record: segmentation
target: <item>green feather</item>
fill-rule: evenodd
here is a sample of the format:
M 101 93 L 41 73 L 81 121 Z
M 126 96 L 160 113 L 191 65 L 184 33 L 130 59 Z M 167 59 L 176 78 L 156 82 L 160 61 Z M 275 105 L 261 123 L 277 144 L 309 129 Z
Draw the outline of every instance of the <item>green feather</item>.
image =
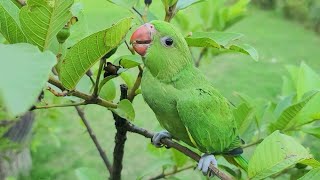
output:
M 156 115 L 161 125 L 172 134 L 174 138 L 181 140 L 189 145 L 197 148 L 204 153 L 225 154 L 234 149 L 239 148 L 241 144 L 235 120 L 228 102 L 213 86 L 202 73 L 194 66 L 192 57 L 186 42 L 181 34 L 171 24 L 161 21 L 152 21 L 156 31 L 153 35 L 152 44 L 148 49 L 144 58 L 145 70 L 142 79 L 142 94 L 144 98 Z M 173 45 L 169 47 L 164 45 L 163 39 L 169 37 L 173 40 Z

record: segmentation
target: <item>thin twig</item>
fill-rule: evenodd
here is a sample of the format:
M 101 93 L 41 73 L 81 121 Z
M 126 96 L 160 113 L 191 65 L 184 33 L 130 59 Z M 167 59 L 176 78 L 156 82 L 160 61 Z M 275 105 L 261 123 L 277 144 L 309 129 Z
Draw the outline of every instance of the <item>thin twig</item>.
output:
M 101 146 L 96 137 L 88 121 L 85 116 L 84 112 L 79 106 L 75 106 L 75 110 L 76 109 L 79 116 L 86 127 L 89 134 L 96 147 L 99 152 L 101 158 L 102 158 L 105 165 L 110 174 L 112 173 L 112 166 L 104 151 Z
M 169 22 L 170 22 L 175 15 L 176 11 L 175 13 L 176 9 L 176 5 L 178 1 L 176 3 L 166 9 L 166 12 L 164 21 Z
M 161 143 L 167 146 L 167 147 L 171 147 L 174 148 L 187 156 L 191 158 L 197 162 L 199 162 L 200 158 L 201 158 L 199 155 L 188 148 L 183 146 L 178 143 L 177 143 L 170 139 L 166 138 L 161 140 Z M 147 138 L 152 138 L 154 135 L 154 133 L 152 133 L 147 130 L 137 126 L 129 122 L 127 122 L 127 130 L 131 132 L 139 134 Z M 209 168 L 217 177 L 223 180 L 231 180 L 232 178 L 228 176 L 228 175 L 221 171 L 212 164 L 210 164 Z
M 139 72 L 135 82 L 133 86 L 130 90 L 128 95 L 128 99 L 129 101 L 130 99 L 131 103 L 136 95 L 136 91 L 140 86 L 142 77 L 143 71 L 142 67 L 139 64 L 138 69 L 139 67 Z
M 256 145 L 262 142 L 264 139 L 260 139 L 252 143 L 248 144 L 245 145 L 241 147 L 243 149 Z
M 131 8 L 142 18 L 143 15 L 134 7 Z
M 127 138 L 126 136 L 127 132 L 126 126 L 127 122 L 127 120 L 121 117 L 114 113 L 113 112 L 113 116 L 115 121 L 116 130 L 117 130 L 115 137 L 115 145 L 113 155 L 114 159 L 113 164 L 113 170 L 111 175 L 111 179 L 114 180 L 120 180 L 121 178 L 121 172 L 123 167 L 122 163 L 123 159 L 125 142 L 126 142 Z M 126 85 L 122 84 L 121 86 L 120 84 L 121 91 L 121 95 L 120 100 L 127 99 L 127 94 L 128 89 Z
M 100 77 L 102 72 L 103 67 L 106 61 L 105 59 L 101 59 L 100 62 L 97 76 L 96 78 L 94 90 L 92 96 L 93 98 L 97 98 L 98 97 L 98 93 Z
M 67 95 L 68 91 L 58 92 L 54 90 L 54 89 L 49 86 L 47 88 L 48 92 L 49 91 L 54 95 L 58 97 L 63 97 Z
M 36 109 L 46 109 L 53 108 L 62 107 L 66 107 L 77 106 L 84 105 L 88 104 L 88 103 L 84 101 L 84 102 L 77 103 L 63 104 L 52 105 L 40 106 L 35 106 L 31 108 L 31 110 Z
M 154 177 L 149 179 L 150 180 L 156 180 L 168 177 L 169 176 L 173 175 L 186 170 L 194 168 L 194 167 L 193 165 L 189 165 L 191 166 L 187 166 L 179 169 L 174 169 L 173 171 L 166 173 L 162 173 L 157 176 Z
M 198 58 L 195 63 L 195 66 L 198 67 L 200 66 L 200 62 L 207 51 L 209 49 L 205 47 L 205 48 L 202 49 L 200 53 Z
M 111 102 L 105 100 L 98 97 L 97 98 L 93 98 L 92 95 L 91 95 L 75 90 L 71 91 L 66 95 L 70 96 L 74 96 L 80 98 L 84 100 L 89 104 L 97 104 L 104 107 L 109 108 L 117 108 L 117 104 L 115 104 Z M 48 82 L 53 85 L 60 89 L 61 91 L 65 91 L 66 90 L 60 81 L 51 76 L 50 75 Z
M 147 18 L 149 7 L 150 6 L 145 5 L 144 12 L 144 13 L 141 17 L 142 19 L 145 23 L 148 22 Z
M 128 41 L 124 41 L 126 46 L 133 56 L 135 53 L 135 52 L 133 48 L 131 48 L 127 42 Z

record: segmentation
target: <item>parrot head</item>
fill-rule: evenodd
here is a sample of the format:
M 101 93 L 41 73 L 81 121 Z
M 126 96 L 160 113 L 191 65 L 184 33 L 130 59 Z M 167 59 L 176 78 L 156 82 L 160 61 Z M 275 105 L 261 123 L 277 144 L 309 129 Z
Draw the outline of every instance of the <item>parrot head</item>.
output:
M 184 38 L 180 32 L 171 24 L 163 21 L 155 20 L 145 24 L 139 27 L 132 35 L 130 41 L 135 51 L 142 56 L 145 65 L 155 77 L 160 78 L 171 78 L 179 72 L 188 65 L 193 64 L 193 60 L 186 42 Z

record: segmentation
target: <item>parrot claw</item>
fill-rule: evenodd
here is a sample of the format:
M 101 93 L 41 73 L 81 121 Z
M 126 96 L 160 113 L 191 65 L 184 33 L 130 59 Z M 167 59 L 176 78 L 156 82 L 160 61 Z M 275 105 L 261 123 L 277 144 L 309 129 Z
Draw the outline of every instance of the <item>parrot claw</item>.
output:
M 214 175 L 214 173 L 210 170 L 209 169 L 210 163 L 212 163 L 216 168 L 217 166 L 217 161 L 215 157 L 213 156 L 215 155 L 209 154 L 204 154 L 202 155 L 197 167 L 198 169 L 198 170 L 202 171 L 202 172 L 205 176 L 208 175 L 210 177 Z
M 151 142 L 155 147 L 159 148 L 163 146 L 160 141 L 162 140 L 160 139 L 166 138 L 170 138 L 170 139 L 172 138 L 171 134 L 167 131 L 163 130 L 164 131 L 161 131 L 155 134 L 152 138 Z

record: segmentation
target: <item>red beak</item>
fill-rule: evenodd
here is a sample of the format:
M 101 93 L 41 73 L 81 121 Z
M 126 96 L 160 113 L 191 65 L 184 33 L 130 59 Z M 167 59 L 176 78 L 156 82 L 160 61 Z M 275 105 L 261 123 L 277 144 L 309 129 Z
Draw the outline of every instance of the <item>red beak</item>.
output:
M 142 56 L 144 56 L 147 52 L 147 50 L 150 45 L 152 41 L 152 36 L 155 31 L 153 24 L 147 23 L 138 28 L 132 35 L 130 39 L 130 43 L 132 44 L 135 51 Z

